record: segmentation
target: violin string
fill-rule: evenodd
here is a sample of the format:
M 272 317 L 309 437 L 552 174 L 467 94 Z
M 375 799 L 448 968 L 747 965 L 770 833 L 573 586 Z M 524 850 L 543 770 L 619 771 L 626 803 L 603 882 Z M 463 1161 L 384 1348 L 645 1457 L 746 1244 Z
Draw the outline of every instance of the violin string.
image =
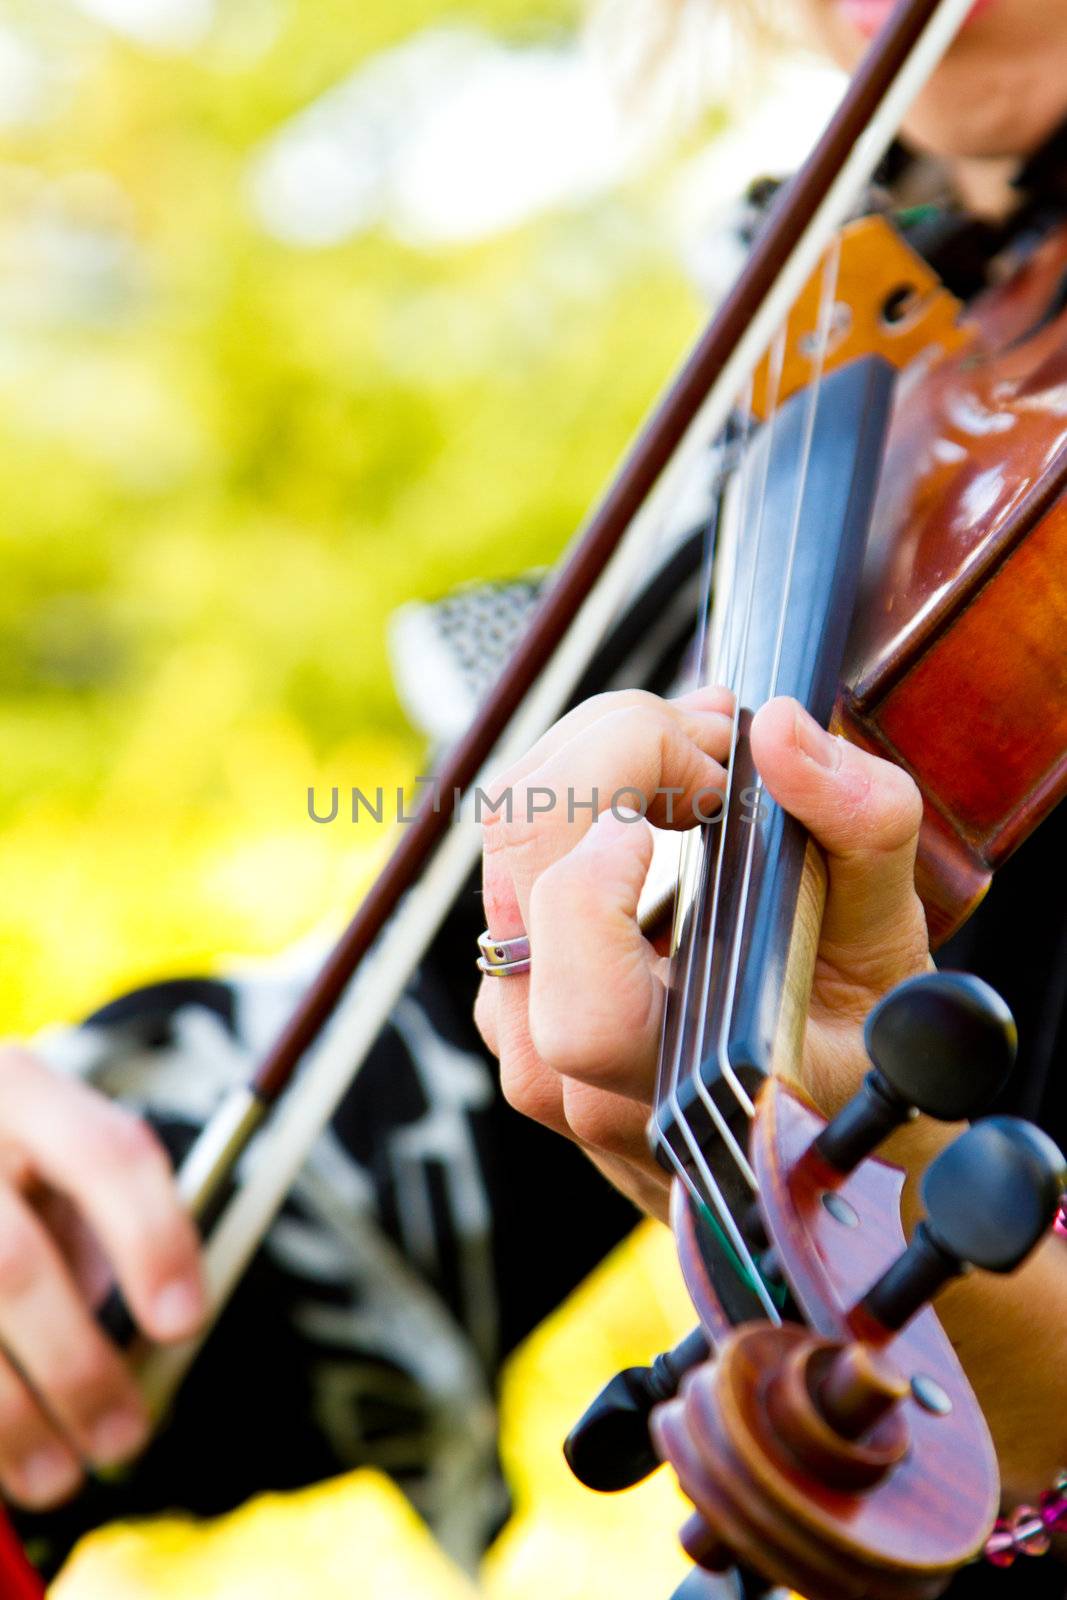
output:
M 725 1148 L 747 1184 L 755 1193 L 757 1182 L 746 1152 L 705 1083 L 700 1068 L 707 1027 L 706 1015 L 711 982 L 724 851 L 734 771 L 733 755 L 738 735 L 737 715 L 739 700 L 735 697 L 730 739 L 730 755 L 726 763 L 726 783 L 719 817 L 717 842 L 712 842 L 711 824 L 700 826 L 699 840 L 702 889 L 711 896 L 709 924 L 701 940 L 694 936 L 684 1016 L 694 1022 L 691 1036 L 683 1026 L 678 1047 L 678 1074 L 680 1078 L 682 1053 L 686 1053 L 692 1065 L 685 1078 L 692 1083 Z M 711 681 L 735 683 L 735 667 L 728 664 L 733 656 L 744 653 L 743 642 L 739 648 L 733 625 L 738 583 L 731 581 L 728 608 L 729 626 L 724 628 L 718 658 L 710 669 Z M 752 475 L 747 469 L 739 500 L 738 547 L 744 542 L 745 531 L 762 517 L 766 488 L 766 474 L 762 475 L 754 497 Z M 687 1122 L 688 1118 L 676 1090 L 673 1106 L 676 1121 Z M 702 942 L 699 976 L 694 979 L 693 968 Z M 753 520 L 751 501 L 755 498 L 758 509 Z M 773 433 L 774 411 L 767 425 Z M 749 450 L 745 468 L 750 468 L 751 454 Z
M 795 567 L 795 556 L 812 452 L 815 419 L 824 371 L 836 293 L 839 256 L 835 250 L 828 256 L 824 269 L 815 373 L 806 395 L 799 481 L 795 494 L 790 533 L 790 545 L 776 635 L 770 687 L 772 695 L 777 684 Z M 781 1320 L 751 1251 L 712 1172 L 701 1142 L 692 1128 L 675 1084 L 672 1099 L 676 1122 L 689 1149 L 699 1179 L 766 1315 L 775 1324 Z M 730 760 L 715 880 L 715 898 L 705 968 L 709 973 L 719 909 L 718 890 L 740 722 L 741 705 L 760 543 L 766 510 L 766 479 L 763 475 L 745 611 L 740 660 L 730 676 L 736 688 Z M 735 998 L 741 943 L 750 886 L 755 833 L 753 829 L 748 841 L 739 917 L 735 924 L 728 1000 L 720 1033 L 718 1053 L 720 1070 L 736 1093 L 744 1093 L 729 1061 L 727 1044 Z M 701 1050 L 693 1054 L 692 1076 L 698 1093 L 739 1170 L 754 1189 L 758 1188 L 752 1169 L 708 1091 L 700 1071 L 703 1043 L 702 1027 Z M 691 1193 L 695 1186 L 680 1157 L 668 1143 L 668 1156 Z M 779 366 L 767 428 L 772 430 L 778 411 Z M 724 631 L 724 654 L 731 654 L 733 624 Z M 768 433 L 764 457 L 765 474 L 769 467 L 773 431 Z M 702 1019 L 706 1017 L 709 977 L 703 985 Z M 776 368 L 782 345 L 777 346 L 771 366 Z M 744 525 L 748 525 L 744 495 L 741 502 Z M 747 1115 L 752 1115 L 751 1102 L 745 1094 Z
M 777 1326 L 781 1324 L 781 1315 L 770 1294 L 754 1256 L 743 1235 L 728 1201 L 712 1173 L 700 1142 L 684 1116 L 679 1125 L 700 1180 L 698 1184 L 671 1142 L 663 1141 L 663 1147 L 676 1174 L 699 1209 L 711 1209 L 715 1214 L 722 1230 L 728 1239 L 768 1320 Z
M 782 1320 L 722 1189 L 677 1097 L 684 1028 L 683 1024 L 669 1068 L 670 1092 L 665 1098 L 662 1089 L 664 1058 L 662 1053 L 654 1119 L 660 1117 L 666 1102 L 689 1151 L 693 1172 L 668 1138 L 659 1141 L 678 1177 L 698 1207 L 710 1209 L 733 1248 L 766 1317 L 777 1325 Z M 741 411 L 743 432 L 737 476 L 741 483 L 739 504 L 742 512 L 751 492 L 752 395 L 750 382 Z M 706 679 L 707 622 L 713 577 L 711 561 L 706 559 L 701 584 L 701 611 L 695 653 L 696 687 Z M 687 944 L 682 956 L 683 973 L 675 1003 L 683 1018 L 688 1015 L 694 957 L 696 948 L 695 925 L 693 919 L 686 930 Z M 696 828 L 686 836 L 679 874 L 679 895 L 685 893 L 687 865 L 699 851 L 698 871 L 706 866 L 708 855 L 706 828 Z M 743 1172 L 752 1173 L 746 1157 L 719 1109 L 713 1103 L 709 1109 L 718 1133 Z M 732 586 L 719 643 L 719 655 L 728 655 L 736 607 Z
M 691 1076 L 700 1097 L 722 1141 L 745 1181 L 755 1191 L 757 1183 L 746 1152 L 704 1084 L 698 1068 L 706 1025 L 704 1014 L 710 981 L 716 906 L 719 884 L 719 871 L 716 867 L 712 882 L 713 901 L 709 939 L 705 946 L 699 985 L 700 1001 L 695 1010 L 692 1002 L 694 965 L 699 941 L 695 935 L 691 941 L 687 967 L 683 1018 L 696 1017 L 696 1047 L 690 1046 L 690 1053 L 697 1065 Z M 678 1088 L 681 1071 L 681 1059 L 686 1043 L 687 1034 L 684 1022 L 678 1038 L 672 1107 L 676 1122 L 687 1123 L 687 1116 L 681 1104 Z M 698 827 L 699 874 L 706 889 L 709 875 L 709 865 L 715 853 L 709 843 L 710 823 Z M 727 777 L 719 830 L 720 862 L 733 763 L 727 762 Z M 736 735 L 736 709 L 731 732 L 731 749 Z M 742 515 L 745 507 L 747 490 L 741 501 Z M 729 640 L 733 627 L 725 631 L 725 639 Z
M 734 700 L 726 783 L 719 832 L 710 923 L 701 988 L 699 1046 L 693 1057 L 693 1072 L 698 1095 L 709 1111 L 713 1100 L 700 1070 L 709 1023 L 709 1002 L 716 937 L 719 923 L 724 862 L 728 839 L 742 707 L 742 696 L 750 646 L 752 621 L 756 602 L 756 584 L 767 513 L 767 489 L 781 403 L 781 389 L 788 338 L 788 324 L 784 324 L 776 337 L 769 359 L 766 411 L 767 419 L 761 440 L 763 449 L 758 500 L 754 518 L 746 515 L 742 531 L 753 544 L 748 554 L 749 568 L 738 659 L 729 665 L 725 680 L 733 688 Z M 754 1114 L 754 1106 L 729 1061 L 719 1052 L 719 1068 L 737 1103 L 749 1118 Z M 758 1187 L 746 1155 L 742 1150 L 739 1164 L 754 1191 Z M 738 1146 L 731 1134 L 731 1146 Z
M 788 329 L 781 329 L 770 354 L 766 438 L 756 502 L 757 550 L 752 554 L 740 640 L 734 638 L 737 585 L 731 582 L 713 673 L 717 681 L 720 667 L 736 655 L 741 658 L 725 675 L 738 683 L 731 729 L 731 745 L 717 851 L 709 849 L 706 824 L 689 837 L 698 840 L 704 877 L 712 857 L 716 857 L 713 907 L 701 982 L 701 1015 L 698 1034 L 702 1045 L 706 1027 L 703 1011 L 706 1007 L 717 917 L 721 865 L 739 725 L 741 676 L 747 653 L 759 540 L 764 520 L 771 448 L 779 410 L 779 398 Z M 670 1109 L 689 1151 L 699 1185 L 669 1140 L 660 1141 L 689 1194 L 715 1212 L 722 1230 L 730 1242 L 766 1317 L 777 1326 L 781 1317 L 731 1207 L 715 1177 L 701 1140 L 695 1133 L 679 1095 L 680 1062 L 685 1035 L 682 1028 L 671 1068 Z M 739 483 L 737 548 L 744 542 L 745 530 L 752 525 L 753 473 L 752 387 L 750 382 L 741 410 L 745 430 L 738 475 Z M 759 1188 L 747 1154 L 700 1078 L 698 1053 L 693 1078 L 702 1101 L 727 1152 L 753 1193 Z M 680 1002 L 683 1015 L 691 1015 L 692 971 L 697 942 L 691 928 Z M 697 672 L 707 671 L 703 657 L 706 638 L 705 607 L 701 616 Z M 743 1090 L 731 1068 L 735 1095 Z
M 806 390 L 799 479 L 793 503 L 788 556 L 779 611 L 774 651 L 766 699 L 771 700 L 777 692 L 796 563 L 796 555 L 813 450 L 815 425 L 833 323 L 840 264 L 840 242 L 837 238 L 827 253 L 823 271 L 814 361 L 816 371 Z M 751 825 L 747 839 L 740 904 L 734 927 L 727 995 L 720 1026 L 718 1048 L 720 1067 L 727 1058 L 729 1035 L 734 1013 L 755 851 L 756 827 Z M 756 816 L 764 799 L 764 783 L 757 772 L 755 779 L 753 809 Z
M 699 826 L 684 834 L 677 886 L 677 904 L 685 924 L 680 923 L 675 959 L 681 963 L 682 973 L 672 972 L 671 980 L 676 992 L 675 1014 L 683 1019 L 672 1042 L 664 1033 L 661 1051 L 661 1068 L 666 1067 L 666 1053 L 670 1053 L 668 1093 L 662 1096 L 657 1093 L 657 1103 L 674 1095 L 681 1073 L 681 1058 L 685 1040 L 685 1019 L 689 1016 L 693 969 L 698 945 L 696 908 L 700 903 L 700 895 L 696 890 L 698 880 L 706 876 L 707 844 L 705 829 Z M 692 688 L 699 688 L 707 682 L 705 652 L 709 645 L 708 625 L 715 574 L 714 559 L 706 559 L 702 570 L 699 603 L 700 609 L 694 663 Z M 737 456 L 736 474 L 741 486 L 742 503 L 748 492 L 747 485 L 751 464 L 752 405 L 750 379 L 740 408 L 742 434 Z M 734 599 L 731 585 L 722 631 L 727 632 L 732 626 Z M 725 463 L 716 486 L 716 525 L 720 519 Z M 706 545 L 705 558 L 713 557 L 714 553 Z
M 698 623 L 694 642 L 688 688 L 691 693 L 702 686 L 716 554 L 718 547 L 724 485 L 727 469 L 727 448 L 722 444 L 716 457 L 711 506 L 705 527 L 698 593 Z M 688 908 L 692 903 L 690 887 L 697 865 L 696 845 L 700 830 L 694 829 L 680 835 L 675 894 L 675 920 L 672 936 L 672 961 L 677 960 L 686 973 L 680 985 L 677 972 L 671 971 L 671 985 L 688 993 L 693 941 L 684 939 L 683 931 Z M 678 1052 L 672 1048 L 669 1026 L 669 1008 L 665 1006 L 658 1061 L 654 1105 L 659 1108 L 667 1099 L 677 1078 Z
M 692 669 L 690 675 L 690 691 L 696 691 L 702 687 L 705 655 L 709 645 L 709 629 L 715 562 L 721 516 L 723 482 L 726 474 L 727 448 L 725 443 L 718 448 L 712 494 L 712 506 L 706 522 L 702 552 L 698 597 L 698 622 L 692 650 Z M 746 438 L 751 424 L 745 419 Z
M 733 560 L 730 570 L 717 572 L 719 594 L 723 597 L 724 615 L 718 638 L 710 641 L 715 648 L 714 660 L 705 660 L 702 650 L 697 666 L 699 681 L 732 683 L 737 669 L 729 663 L 736 652 L 734 636 L 736 617 L 741 613 L 738 604 L 740 549 L 752 520 L 753 478 L 753 389 L 751 379 L 738 404 L 744 428 L 737 472 L 737 513 L 723 541 L 721 556 Z M 694 829 L 686 838 L 694 854 L 699 853 L 699 871 L 706 887 L 713 858 L 715 865 L 711 884 L 712 904 L 708 939 L 705 950 L 699 1007 L 693 1006 L 693 970 L 699 941 L 692 929 L 686 952 L 686 963 L 680 1008 L 684 1018 L 700 1014 L 701 1039 L 697 1049 L 702 1048 L 703 1014 L 709 992 L 724 844 L 733 772 L 733 759 L 726 760 L 726 786 L 718 827 L 718 851 L 709 844 L 711 824 Z M 768 415 L 764 430 L 774 435 L 786 343 L 784 329 L 780 331 L 769 354 Z M 684 1025 L 679 1031 L 672 1063 L 671 1086 L 676 1108 L 682 1056 L 687 1042 Z M 750 1182 L 755 1183 L 746 1155 L 726 1128 L 725 1142 Z M 760 518 L 765 502 L 767 471 L 761 477 L 758 501 Z M 736 700 L 731 730 L 731 755 L 736 746 L 738 705 Z M 722 1120 L 714 1104 L 706 1106 L 722 1132 Z M 746 601 L 746 611 L 751 611 L 751 591 Z M 752 563 L 749 576 L 750 585 L 756 569 Z M 765 450 L 764 466 L 770 457 Z
M 701 1187 L 695 1183 L 681 1158 L 669 1142 L 665 1143 L 666 1152 L 679 1177 L 699 1207 L 707 1207 L 714 1211 L 768 1320 L 777 1326 L 781 1324 L 781 1315 L 768 1290 L 756 1260 L 745 1239 L 727 1200 L 712 1173 L 702 1148 L 687 1119 L 683 1117 L 679 1125 L 701 1180 Z
M 754 1255 L 744 1237 L 731 1207 L 713 1172 L 702 1144 L 692 1128 L 675 1086 L 670 1102 L 676 1125 L 685 1141 L 699 1184 L 670 1140 L 662 1140 L 661 1145 L 676 1173 L 699 1208 L 707 1208 L 714 1212 L 720 1226 L 730 1243 L 765 1315 L 775 1326 L 780 1325 L 781 1317 L 760 1271 Z M 717 1107 L 712 1107 L 713 1120 L 720 1135 L 729 1141 L 730 1131 Z

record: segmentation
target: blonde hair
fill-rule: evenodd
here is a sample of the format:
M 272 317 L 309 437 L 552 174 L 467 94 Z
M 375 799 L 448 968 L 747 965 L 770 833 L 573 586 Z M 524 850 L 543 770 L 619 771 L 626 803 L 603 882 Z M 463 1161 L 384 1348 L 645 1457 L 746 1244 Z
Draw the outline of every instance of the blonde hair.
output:
M 736 109 L 751 88 L 753 76 L 771 49 L 788 42 L 789 36 L 780 19 L 781 0 L 588 0 L 586 33 L 593 50 L 606 71 L 617 99 L 634 115 L 673 133 L 693 126 L 715 108 Z

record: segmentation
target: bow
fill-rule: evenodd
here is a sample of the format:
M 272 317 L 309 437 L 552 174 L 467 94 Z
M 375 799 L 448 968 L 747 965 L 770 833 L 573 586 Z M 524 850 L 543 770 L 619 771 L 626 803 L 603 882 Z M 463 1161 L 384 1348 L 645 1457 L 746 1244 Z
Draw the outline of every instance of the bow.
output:
M 217 1315 L 274 1218 L 315 1139 L 329 1120 L 434 934 L 477 863 L 478 843 L 474 830 L 449 827 L 465 795 L 525 751 L 563 710 L 680 491 L 729 418 L 736 394 L 754 370 L 892 142 L 904 117 L 970 12 L 969 0 L 903 0 L 867 53 L 832 119 L 800 171 L 782 191 L 740 276 L 651 415 L 567 556 L 502 674 L 463 737 L 443 761 L 432 795 L 427 794 L 389 861 L 253 1077 L 225 1100 L 192 1150 L 179 1178 L 194 1217 L 207 1213 L 241 1153 L 259 1132 L 261 1160 L 212 1229 L 205 1256 L 212 1304 Z M 163 1409 L 194 1355 L 187 1349 L 152 1351 L 143 1372 L 151 1405 Z M 281 1098 L 313 1045 L 296 1094 Z

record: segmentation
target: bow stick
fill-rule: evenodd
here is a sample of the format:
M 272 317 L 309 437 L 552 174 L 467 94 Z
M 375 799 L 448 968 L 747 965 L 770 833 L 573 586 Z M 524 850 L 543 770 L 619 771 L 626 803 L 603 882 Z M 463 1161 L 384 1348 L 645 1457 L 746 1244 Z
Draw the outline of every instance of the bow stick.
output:
M 740 276 L 623 461 L 620 471 L 576 541 L 498 682 L 440 769 L 435 795 L 427 795 L 377 880 L 250 1081 L 228 1094 L 185 1161 L 178 1180 L 193 1216 L 203 1217 L 257 1132 L 255 1164 L 216 1222 L 206 1246 L 206 1269 L 213 1316 L 217 1316 L 280 1207 L 314 1142 L 333 1113 L 478 858 L 477 830 L 449 827 L 462 797 L 475 783 L 517 757 L 560 714 L 622 599 L 676 492 L 725 424 L 737 396 L 894 138 L 904 116 L 964 22 L 974 0 L 903 0 L 863 60 L 833 118 L 804 165 L 780 195 Z M 141 1369 L 146 1393 L 157 1415 L 163 1411 L 202 1340 L 149 1353 Z M 298 1090 L 274 1108 L 306 1056 Z

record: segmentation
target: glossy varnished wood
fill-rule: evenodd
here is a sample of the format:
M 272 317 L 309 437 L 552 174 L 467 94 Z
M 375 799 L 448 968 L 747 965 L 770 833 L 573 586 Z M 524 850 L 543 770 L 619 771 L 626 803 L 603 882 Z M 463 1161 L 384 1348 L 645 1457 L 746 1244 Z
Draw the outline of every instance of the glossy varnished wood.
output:
M 963 350 L 926 352 L 906 373 L 898 392 L 837 718 L 842 732 L 910 769 L 923 790 L 927 816 L 920 852 L 919 881 L 935 942 L 949 935 L 976 904 L 994 871 L 1067 791 L 1067 352 L 1067 313 L 1053 314 L 1067 267 L 1067 228 L 1059 228 L 972 306 L 962 324 L 972 336 Z
M 897 1167 L 872 1158 L 844 1180 L 817 1157 L 807 1155 L 826 1120 L 794 1092 L 773 1081 L 766 1086 L 753 1127 L 752 1153 L 768 1228 L 797 1301 L 811 1327 L 827 1337 L 859 1337 L 881 1346 L 905 1381 L 920 1373 L 937 1381 L 954 1406 L 948 1417 L 931 1414 L 912 1399 L 905 1401 L 913 1444 L 911 1457 L 900 1466 L 879 1511 L 869 1502 L 852 1529 L 859 1531 L 863 1518 L 884 1516 L 889 1498 L 908 1496 L 907 1545 L 911 1560 L 955 1538 L 961 1562 L 976 1551 L 996 1512 L 998 1483 L 996 1460 L 989 1432 L 958 1360 L 933 1308 L 924 1309 L 901 1333 L 890 1336 L 854 1310 L 871 1284 L 906 1247 L 899 1209 L 905 1174 Z M 831 1192 L 855 1215 L 856 1227 L 839 1222 L 822 1201 Z M 899 1524 L 895 1552 L 901 1553 Z
M 915 1378 L 936 1384 L 952 1405 L 946 1416 L 925 1409 L 910 1391 L 866 1445 L 890 1442 L 902 1458 L 869 1487 L 850 1491 L 824 1483 L 783 1446 L 767 1407 L 766 1374 L 731 1371 L 729 1384 L 711 1363 L 690 1376 L 678 1399 L 657 1411 L 654 1428 L 660 1450 L 671 1460 L 700 1513 L 684 1534 L 690 1553 L 713 1566 L 735 1557 L 816 1600 L 892 1600 L 937 1595 L 957 1568 L 977 1553 L 997 1511 L 998 1477 L 992 1441 L 965 1376 L 933 1310 L 922 1311 L 903 1332 L 890 1336 L 855 1309 L 869 1286 L 905 1247 L 899 1216 L 903 1173 L 874 1159 L 843 1180 L 809 1151 L 825 1121 L 800 1095 L 772 1078 L 762 1092 L 753 1129 L 752 1151 L 766 1229 L 808 1327 L 829 1341 L 864 1341 L 905 1387 Z M 752 1359 L 733 1350 L 737 1332 L 730 1330 L 702 1264 L 696 1225 L 679 1195 L 674 1220 L 686 1280 L 713 1344 L 726 1354 L 719 1367 Z M 837 1218 L 823 1200 L 832 1191 L 840 1201 Z M 794 1343 L 810 1336 L 799 1325 L 785 1336 Z M 773 1364 L 774 1330 L 761 1335 Z M 888 1438 L 889 1426 L 902 1430 L 905 1446 Z

